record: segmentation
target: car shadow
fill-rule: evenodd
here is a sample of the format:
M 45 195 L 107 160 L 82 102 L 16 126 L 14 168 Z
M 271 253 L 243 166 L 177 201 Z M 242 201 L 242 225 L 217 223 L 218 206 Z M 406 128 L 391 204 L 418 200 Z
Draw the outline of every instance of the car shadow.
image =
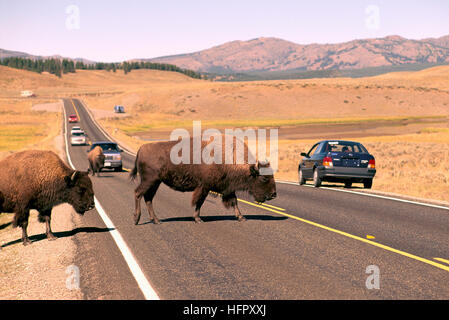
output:
M 351 186 L 350 188 L 346 188 L 343 184 L 322 184 L 321 187 L 337 188 L 342 189 L 358 189 L 363 190 L 366 188 L 359 186 Z M 307 186 L 313 186 L 313 184 L 306 183 Z
M 243 215 L 248 220 L 271 221 L 279 221 L 288 219 L 288 217 L 281 217 L 269 215 Z M 221 221 L 237 221 L 237 218 L 233 215 L 220 215 L 218 216 L 201 216 L 202 221 L 206 223 L 208 222 Z M 193 216 L 189 217 L 175 217 L 163 219 L 160 219 L 161 222 L 193 222 L 194 220 Z M 139 225 L 151 224 L 153 222 L 148 220 L 147 222 L 141 223 Z
M 115 229 L 113 228 L 107 228 L 87 227 L 80 227 L 69 231 L 53 232 L 54 236 L 58 238 L 70 237 L 75 235 L 79 233 L 94 233 L 109 232 Z M 29 236 L 29 238 L 32 243 L 43 240 L 47 239 L 47 237 L 45 233 L 41 234 L 40 234 Z M 18 243 L 22 243 L 22 239 L 21 238 L 9 242 L 2 245 L 0 248 L 9 247 L 7 246 L 13 245 Z

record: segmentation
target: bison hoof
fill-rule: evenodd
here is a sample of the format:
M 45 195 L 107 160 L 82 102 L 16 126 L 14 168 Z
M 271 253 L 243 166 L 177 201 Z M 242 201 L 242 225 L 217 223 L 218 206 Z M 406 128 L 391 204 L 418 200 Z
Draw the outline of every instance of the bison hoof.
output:
M 195 223 L 200 223 L 204 222 L 201 218 L 197 217 L 195 217 L 194 220 Z
M 237 218 L 239 222 L 242 222 L 248 220 L 246 218 L 242 216 L 238 216 Z
M 154 219 L 149 222 L 153 222 L 155 224 L 161 224 L 160 220 L 158 219 Z
M 56 240 L 58 238 L 56 237 L 52 234 L 47 234 L 47 239 L 50 241 Z
M 26 246 L 31 244 L 31 241 L 29 239 L 25 239 L 24 241 L 23 239 L 23 245 Z

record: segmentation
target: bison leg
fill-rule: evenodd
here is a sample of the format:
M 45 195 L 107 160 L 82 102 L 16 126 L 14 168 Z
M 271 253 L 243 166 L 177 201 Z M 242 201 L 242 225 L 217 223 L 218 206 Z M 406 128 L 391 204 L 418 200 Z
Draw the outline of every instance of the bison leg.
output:
M 51 210 L 47 210 L 39 213 L 38 220 L 41 222 L 45 222 L 46 226 L 46 235 L 48 240 L 53 240 L 57 239 L 53 234 L 51 230 Z
M 152 204 L 152 201 L 157 191 L 160 184 L 160 182 L 158 181 L 152 185 L 144 195 L 144 199 L 150 216 L 150 221 L 152 221 L 156 224 L 160 224 L 160 220 L 156 217 Z
M 223 195 L 222 201 L 226 208 L 233 207 L 235 214 L 235 215 L 239 222 L 240 221 L 244 221 L 246 220 L 242 214 L 241 213 L 238 207 L 238 203 L 237 198 L 234 192 L 231 193 L 227 195 Z
M 95 169 L 93 165 L 92 164 L 92 163 L 89 164 L 90 168 L 91 172 L 92 172 L 92 176 L 95 176 Z
M 29 209 L 25 208 L 27 209 L 21 209 L 16 211 L 15 216 L 14 214 L 13 226 L 20 226 L 22 229 L 22 241 L 24 246 L 31 244 L 31 242 L 28 237 L 27 230 L 29 214 Z
M 200 217 L 200 211 L 201 207 L 205 200 L 209 192 L 209 191 L 202 187 L 197 187 L 194 191 L 192 198 L 192 206 L 195 206 L 194 216 L 193 216 L 196 223 L 198 223 L 203 222 Z
M 151 189 L 153 185 L 155 185 L 157 182 L 159 187 L 160 182 L 152 181 L 154 182 L 144 182 L 142 181 L 139 186 L 135 189 L 135 206 L 134 221 L 135 225 L 137 225 L 140 219 L 141 215 L 141 200 L 144 195 Z M 150 218 L 151 216 L 151 212 L 153 212 L 154 217 L 155 217 L 154 212 L 155 211 L 150 211 Z M 157 188 L 157 186 L 154 191 L 155 194 L 157 190 Z M 151 199 L 152 201 L 152 196 Z M 151 207 L 152 209 L 152 204 Z

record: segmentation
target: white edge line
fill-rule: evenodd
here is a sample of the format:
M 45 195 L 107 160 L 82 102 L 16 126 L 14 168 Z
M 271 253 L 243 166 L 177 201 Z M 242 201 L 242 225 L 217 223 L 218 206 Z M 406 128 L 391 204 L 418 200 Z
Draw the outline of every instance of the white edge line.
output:
M 449 210 L 449 207 L 442 206 L 430 204 L 414 201 L 385 196 L 378 195 L 347 190 L 335 189 L 330 188 L 326 187 L 319 187 L 322 189 L 350 193 L 366 196 L 384 199 L 413 204 L 418 205 L 441 209 Z M 103 134 L 111 140 L 117 142 L 96 122 L 89 110 L 86 106 L 82 100 L 78 99 L 83 105 L 85 109 L 88 113 L 92 120 L 97 126 Z M 276 180 L 276 183 L 289 184 L 298 186 L 300 184 L 290 181 Z M 133 156 L 136 156 L 136 154 L 126 149 L 121 146 L 124 151 Z M 303 185 L 306 187 L 311 187 L 313 186 Z
M 102 207 L 98 200 L 94 195 L 95 208 L 99 214 L 105 224 L 107 228 L 112 229 L 110 233 L 120 251 L 124 258 L 130 270 L 138 285 L 146 300 L 160 300 L 160 298 L 152 287 L 148 280 L 145 276 L 138 263 L 124 240 L 119 232 Z M 66 155 L 69 163 L 72 169 L 76 170 L 71 160 L 70 155 L 68 150 L 67 131 L 66 111 L 65 110 L 64 100 L 62 100 L 63 105 L 62 105 L 64 113 L 65 132 L 64 133 L 66 149 Z
M 317 189 L 322 189 L 334 191 L 350 193 L 365 196 L 378 198 L 390 200 L 407 203 L 435 208 L 440 209 L 449 210 L 449 207 L 442 206 L 425 203 L 414 201 L 402 199 L 391 197 L 373 194 L 354 191 L 348 190 L 335 189 L 326 187 L 321 187 Z M 294 182 L 280 180 L 276 180 L 276 183 L 287 184 L 299 186 L 299 184 Z M 305 185 L 302 186 L 307 187 L 313 188 L 313 186 Z

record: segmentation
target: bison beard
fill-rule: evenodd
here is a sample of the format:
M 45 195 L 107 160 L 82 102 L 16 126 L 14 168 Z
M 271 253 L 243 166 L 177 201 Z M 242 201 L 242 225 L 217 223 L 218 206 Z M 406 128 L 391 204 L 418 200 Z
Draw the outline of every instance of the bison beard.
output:
M 233 208 L 238 221 L 246 220 L 239 210 L 237 202 L 236 191 L 247 191 L 254 196 L 255 200 L 261 202 L 272 199 L 276 196 L 275 182 L 273 175 L 260 175 L 259 168 L 264 167 L 269 168 L 269 163 L 241 164 L 172 164 L 170 157 L 170 150 L 178 141 L 151 143 L 141 146 L 137 154 L 134 168 L 129 175 L 133 180 L 139 173 L 141 182 L 135 190 L 135 202 L 134 223 L 138 225 L 141 215 L 140 198 L 144 198 L 150 216 L 150 220 L 156 224 L 161 223 L 154 211 L 152 203 L 157 190 L 162 182 L 173 189 L 182 192 L 193 191 L 191 204 L 194 208 L 194 221 L 198 223 L 202 221 L 200 217 L 200 209 L 210 191 L 222 193 L 222 202 L 226 208 Z M 208 144 L 203 142 L 201 150 Z M 246 146 L 244 152 L 249 152 Z

